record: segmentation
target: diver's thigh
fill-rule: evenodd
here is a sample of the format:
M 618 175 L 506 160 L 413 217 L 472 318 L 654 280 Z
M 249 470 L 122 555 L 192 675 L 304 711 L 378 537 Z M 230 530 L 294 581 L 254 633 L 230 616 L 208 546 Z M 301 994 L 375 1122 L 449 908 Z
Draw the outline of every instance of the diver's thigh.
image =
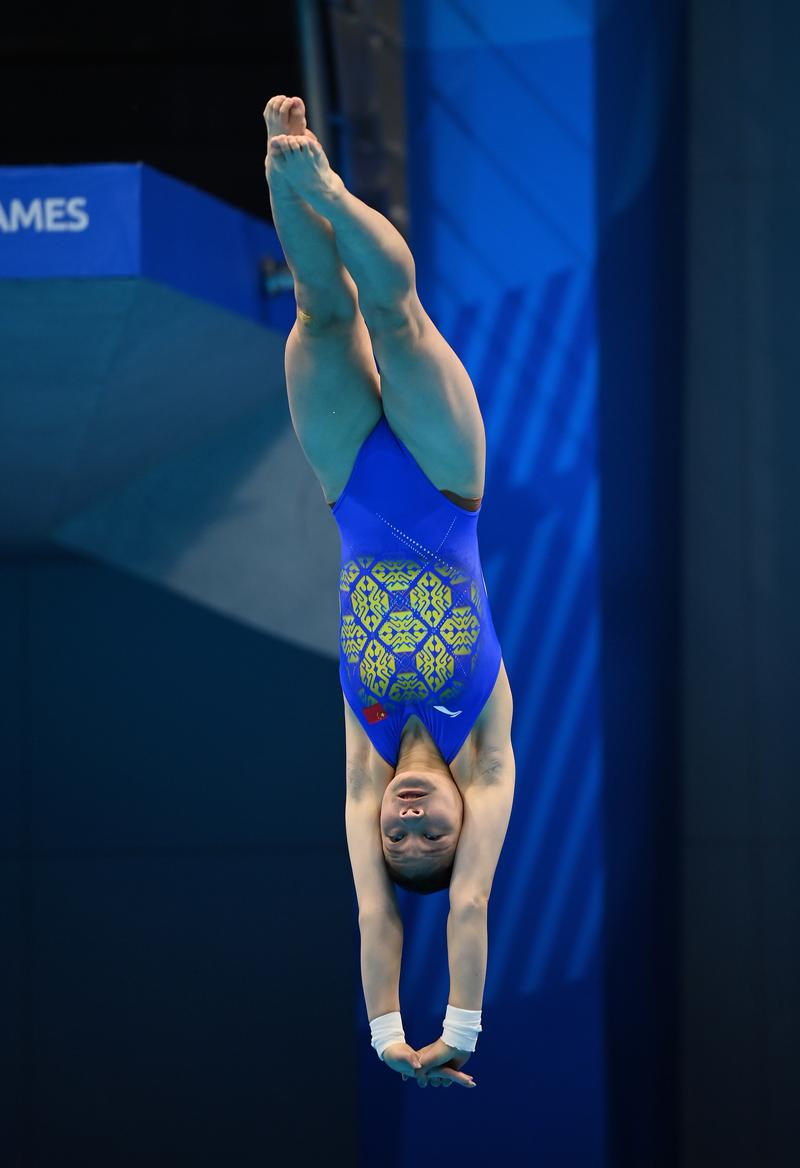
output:
M 370 316 L 369 323 L 373 349 L 380 368 L 382 406 L 389 424 L 437 488 L 472 498 L 482 497 L 485 477 L 485 429 L 474 386 L 462 362 L 426 313 L 415 294 L 404 314 L 381 318 L 380 314 Z
M 360 445 L 377 422 L 381 412 L 380 377 L 376 366 L 368 333 L 361 314 L 357 312 L 352 320 L 338 320 L 319 325 L 309 325 L 296 320 L 286 340 L 285 369 L 290 414 L 297 437 L 322 486 L 327 499 L 333 502 L 345 485 Z

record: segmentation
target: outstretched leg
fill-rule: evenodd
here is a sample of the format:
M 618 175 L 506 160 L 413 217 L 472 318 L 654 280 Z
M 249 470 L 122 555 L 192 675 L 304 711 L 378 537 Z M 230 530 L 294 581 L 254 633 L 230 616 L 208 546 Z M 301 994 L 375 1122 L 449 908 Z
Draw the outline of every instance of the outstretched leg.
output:
M 335 246 L 342 261 L 357 285 L 359 302 L 368 324 L 382 312 L 386 314 L 410 298 L 415 288 L 415 265 L 411 251 L 402 236 L 388 219 L 347 190 L 340 176 L 333 171 L 318 140 L 290 135 L 275 136 L 273 148 L 276 156 L 280 153 L 283 160 L 282 173 L 314 213 L 328 222 L 335 237 Z
M 282 173 L 298 194 L 333 227 L 336 249 L 357 286 L 359 305 L 370 334 L 374 353 L 380 368 L 382 406 L 390 425 L 437 488 L 475 500 L 483 494 L 486 435 L 473 385 L 460 359 L 437 329 L 420 302 L 416 287 L 415 261 L 404 239 L 389 220 L 348 191 L 339 175 L 333 171 L 318 140 L 282 134 L 273 139 L 273 150 L 282 155 Z
M 295 432 L 329 502 L 334 502 L 349 475 L 359 447 L 380 416 L 380 381 L 366 325 L 358 308 L 356 287 L 336 248 L 330 223 L 304 201 L 287 181 L 273 143 L 276 135 L 291 129 L 296 137 L 308 134 L 302 100 L 279 95 L 269 100 L 264 112 L 269 137 L 265 164 L 274 224 L 293 278 L 299 317 L 288 335 L 285 353 L 286 380 L 290 412 Z
M 279 95 L 270 99 L 264 111 L 268 134 L 265 168 L 274 225 L 295 283 L 295 293 L 301 321 L 308 317 L 321 324 L 331 319 L 350 320 L 354 317 L 357 303 L 357 292 L 352 279 L 343 266 L 333 238 L 333 229 L 328 221 L 310 206 L 295 190 L 285 177 L 281 152 L 274 149 L 273 140 L 288 129 L 299 138 L 310 133 L 306 126 L 304 105 L 300 99 Z

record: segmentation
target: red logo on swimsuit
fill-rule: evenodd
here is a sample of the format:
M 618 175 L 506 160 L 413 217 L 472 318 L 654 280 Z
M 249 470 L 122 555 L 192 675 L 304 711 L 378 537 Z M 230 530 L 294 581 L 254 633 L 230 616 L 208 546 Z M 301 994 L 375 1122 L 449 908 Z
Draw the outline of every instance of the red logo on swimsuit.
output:
M 387 711 L 382 707 L 380 703 L 376 703 L 367 707 L 363 707 L 362 711 L 368 723 L 373 724 L 382 720 L 388 716 Z

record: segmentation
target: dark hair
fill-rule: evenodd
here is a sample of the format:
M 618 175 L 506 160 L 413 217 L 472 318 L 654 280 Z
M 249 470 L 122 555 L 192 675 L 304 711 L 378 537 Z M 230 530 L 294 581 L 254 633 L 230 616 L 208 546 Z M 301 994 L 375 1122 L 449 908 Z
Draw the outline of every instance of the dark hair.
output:
M 395 884 L 409 891 L 422 895 L 433 893 L 449 888 L 455 857 L 446 864 L 441 866 L 430 872 L 414 876 L 406 875 L 395 868 L 388 859 L 384 856 L 386 867 L 390 877 Z

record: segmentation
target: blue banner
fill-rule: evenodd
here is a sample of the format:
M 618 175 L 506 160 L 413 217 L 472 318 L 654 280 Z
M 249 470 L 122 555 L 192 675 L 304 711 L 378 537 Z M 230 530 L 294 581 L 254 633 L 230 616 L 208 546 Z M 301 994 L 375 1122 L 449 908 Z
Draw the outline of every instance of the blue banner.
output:
M 282 331 L 288 331 L 294 319 L 295 307 L 290 283 L 272 278 L 275 288 L 267 292 L 267 270 L 285 271 L 282 251 L 272 225 L 183 182 L 140 163 L 69 166 L 15 167 L 0 168 L 0 279 L 143 277 Z M 265 214 L 269 200 L 265 181 Z
M 136 164 L 108 164 L 87 166 L 21 167 L 0 168 L 0 278 L 127 276 L 140 274 L 141 261 L 140 192 L 139 168 Z

